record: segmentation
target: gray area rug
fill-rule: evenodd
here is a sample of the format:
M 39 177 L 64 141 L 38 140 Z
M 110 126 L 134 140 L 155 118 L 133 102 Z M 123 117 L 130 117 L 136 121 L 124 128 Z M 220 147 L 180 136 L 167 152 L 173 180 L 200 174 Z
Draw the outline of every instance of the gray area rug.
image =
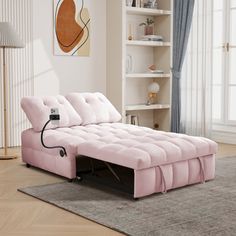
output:
M 94 186 L 80 183 L 62 183 L 18 189 L 22 192 L 74 213 L 128 235 L 137 236 L 173 236 L 222 235 L 226 236 L 236 235 L 236 157 L 217 159 L 216 172 L 216 179 L 203 184 L 199 184 L 170 191 L 166 194 L 157 194 L 135 201 L 121 193 L 101 188 L 99 189 Z

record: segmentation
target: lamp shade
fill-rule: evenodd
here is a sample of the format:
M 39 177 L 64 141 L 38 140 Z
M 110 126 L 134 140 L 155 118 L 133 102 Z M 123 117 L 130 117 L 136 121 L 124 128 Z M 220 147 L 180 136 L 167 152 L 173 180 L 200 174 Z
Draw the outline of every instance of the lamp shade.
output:
M 160 89 L 160 87 L 158 83 L 156 82 L 152 82 L 148 87 L 148 92 L 151 93 L 158 93 Z
M 23 48 L 24 46 L 24 45 L 19 36 L 16 32 L 12 26 L 9 22 L 0 22 L 0 48 L 4 47 L 9 48 Z

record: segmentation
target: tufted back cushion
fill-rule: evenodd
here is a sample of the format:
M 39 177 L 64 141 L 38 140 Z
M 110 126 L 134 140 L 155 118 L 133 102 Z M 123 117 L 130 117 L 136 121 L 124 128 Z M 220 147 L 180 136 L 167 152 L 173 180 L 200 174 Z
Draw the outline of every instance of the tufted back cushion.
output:
M 70 103 L 67 101 L 65 97 L 59 95 L 57 96 L 34 97 L 26 97 L 22 98 L 21 102 L 21 106 L 30 122 L 31 122 L 33 129 L 38 132 L 41 131 L 44 125 L 49 119 L 50 112 L 51 108 L 58 108 L 59 110 L 60 118 L 59 125 L 57 126 L 49 124 L 46 129 L 61 127 L 68 127 L 81 124 L 81 118 L 78 113 L 74 110 Z
M 93 124 L 112 122 L 116 122 L 120 121 L 121 117 L 120 113 L 117 110 L 103 94 L 97 92 L 95 93 L 71 93 L 66 96 L 66 97 L 80 116 L 82 119 L 82 125 Z

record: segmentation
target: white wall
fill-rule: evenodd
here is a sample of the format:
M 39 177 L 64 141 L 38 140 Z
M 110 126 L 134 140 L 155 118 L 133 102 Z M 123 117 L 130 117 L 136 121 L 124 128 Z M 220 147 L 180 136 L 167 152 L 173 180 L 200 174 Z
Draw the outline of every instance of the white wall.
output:
M 33 0 L 33 27 L 34 49 L 34 95 L 45 95 L 66 94 L 70 92 L 90 92 L 99 91 L 106 94 L 106 0 L 87 0 L 85 3 L 89 10 L 91 20 L 90 29 L 90 57 L 64 56 L 53 56 L 53 0 Z
M 33 49 L 31 44 L 32 38 L 32 0 L 0 0 L 0 21 L 5 21 L 10 22 L 22 40 L 25 44 L 25 48 L 15 49 L 6 49 L 6 75 L 9 99 L 7 106 L 8 140 L 8 144 L 11 146 L 18 146 L 21 142 L 20 135 L 22 131 L 30 127 L 29 123 L 25 115 L 20 106 L 20 102 L 22 97 L 33 95 L 33 81 L 32 77 L 33 73 L 32 66 L 32 55 Z M 2 135 L 4 131 L 3 108 L 3 85 L 2 62 L 2 48 L 0 51 L 0 135 L 0 149 L 3 145 L 3 137 Z

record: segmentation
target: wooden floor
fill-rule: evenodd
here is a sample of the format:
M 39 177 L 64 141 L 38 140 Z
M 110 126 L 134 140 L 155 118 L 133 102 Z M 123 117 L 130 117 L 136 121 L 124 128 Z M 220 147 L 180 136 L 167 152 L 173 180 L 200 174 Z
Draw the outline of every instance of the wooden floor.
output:
M 36 185 L 48 184 L 63 181 L 64 179 L 37 169 L 31 168 L 26 168 L 24 164 L 22 164 L 20 156 L 20 148 L 10 150 L 18 154 L 19 158 L 15 160 L 0 161 L 0 235 L 3 236 L 70 236 L 101 236 L 117 236 L 123 234 L 116 232 L 78 216 L 26 195 L 17 191 L 17 188 Z M 220 144 L 217 157 L 236 156 L 236 145 L 232 145 Z

